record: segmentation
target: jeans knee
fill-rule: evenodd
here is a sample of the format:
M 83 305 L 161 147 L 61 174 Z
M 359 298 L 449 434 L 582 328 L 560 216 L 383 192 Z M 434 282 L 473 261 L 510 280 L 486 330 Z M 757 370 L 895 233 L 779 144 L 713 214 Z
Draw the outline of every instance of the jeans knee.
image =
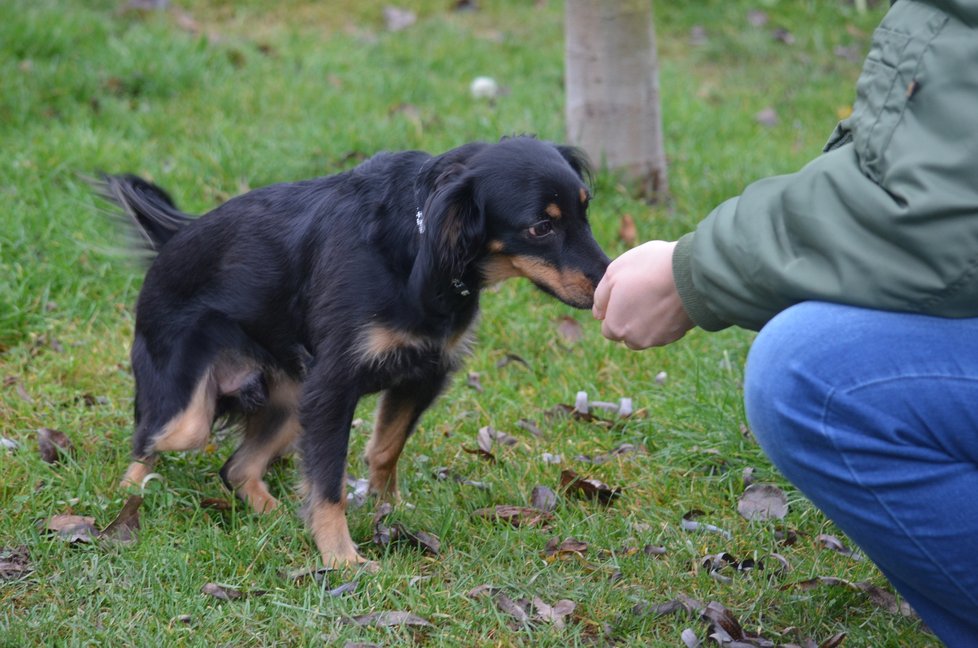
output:
M 820 377 L 827 349 L 826 341 L 831 339 L 831 310 L 837 306 L 815 302 L 805 302 L 785 310 L 770 321 L 759 333 L 750 351 L 746 365 L 744 386 L 746 414 L 753 433 L 764 450 L 783 472 L 790 473 L 790 464 L 802 460 L 797 448 L 805 446 L 831 389 Z

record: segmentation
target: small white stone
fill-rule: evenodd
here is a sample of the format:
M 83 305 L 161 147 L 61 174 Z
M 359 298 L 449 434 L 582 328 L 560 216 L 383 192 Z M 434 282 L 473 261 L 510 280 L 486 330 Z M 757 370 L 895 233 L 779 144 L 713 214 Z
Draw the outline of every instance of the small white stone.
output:
M 498 95 L 499 89 L 497 82 L 493 78 L 486 76 L 479 76 L 474 79 L 470 86 L 470 91 L 473 97 L 477 99 L 490 99 L 494 98 Z
M 665 371 L 661 371 L 655 375 L 655 382 L 660 385 L 664 384 L 668 378 L 668 374 Z

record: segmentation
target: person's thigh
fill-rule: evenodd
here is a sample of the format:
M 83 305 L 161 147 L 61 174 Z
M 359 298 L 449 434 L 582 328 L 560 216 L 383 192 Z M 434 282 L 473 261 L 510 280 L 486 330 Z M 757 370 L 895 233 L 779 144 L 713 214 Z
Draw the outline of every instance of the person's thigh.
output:
M 810 301 L 793 307 L 774 318 L 759 334 L 748 357 L 745 385 L 747 416 L 756 437 L 777 467 L 873 559 L 939 637 L 950 646 L 978 646 L 978 573 L 973 564 L 978 551 L 978 319 L 949 319 L 875 311 Z

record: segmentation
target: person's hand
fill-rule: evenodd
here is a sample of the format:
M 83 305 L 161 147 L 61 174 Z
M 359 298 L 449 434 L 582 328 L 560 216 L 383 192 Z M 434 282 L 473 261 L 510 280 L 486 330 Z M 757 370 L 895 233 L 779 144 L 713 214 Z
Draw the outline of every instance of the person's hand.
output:
M 623 342 L 627 347 L 635 350 L 665 345 L 677 340 L 695 325 L 685 312 L 673 278 L 672 257 L 676 242 L 650 241 L 624 253 L 611 263 L 595 291 L 592 312 L 595 318 L 602 320 L 601 333 L 610 340 Z

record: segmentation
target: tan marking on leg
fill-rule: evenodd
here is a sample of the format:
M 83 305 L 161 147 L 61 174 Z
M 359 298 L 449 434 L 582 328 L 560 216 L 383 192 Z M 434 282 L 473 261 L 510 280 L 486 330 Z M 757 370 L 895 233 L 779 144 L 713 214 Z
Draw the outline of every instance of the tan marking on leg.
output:
M 124 488 L 141 487 L 146 476 L 151 473 L 155 462 L 155 458 L 146 458 L 148 459 L 134 461 L 129 465 L 119 484 L 120 488 Z
M 552 218 L 558 219 L 563 215 L 558 205 L 554 203 L 549 203 L 545 209 L 545 213 Z
M 208 443 L 216 405 L 217 385 L 209 369 L 200 380 L 185 410 L 169 421 L 155 439 L 153 445 L 153 451 L 177 451 L 203 448 Z
M 233 462 L 228 468 L 226 478 L 238 496 L 257 513 L 269 512 L 279 507 L 279 501 L 271 495 L 263 478 L 269 464 L 276 458 L 288 452 L 299 436 L 301 427 L 296 413 L 299 389 L 299 384 L 287 379 L 279 379 L 270 385 L 269 406 L 286 410 L 290 414 L 274 432 L 266 429 L 267 422 L 264 417 L 269 410 L 265 409 L 247 419 L 244 439 L 233 457 Z
M 588 193 L 586 187 L 581 187 L 579 190 L 579 198 L 582 205 L 588 201 Z
M 359 554 L 355 544 L 350 536 L 345 511 L 345 487 L 340 498 L 340 502 L 332 503 L 320 499 L 314 494 L 309 510 L 309 525 L 317 547 L 321 554 L 323 566 L 333 568 L 369 562 Z
M 367 446 L 365 454 L 369 469 L 369 484 L 371 492 L 379 495 L 382 499 L 394 501 L 399 500 L 396 465 L 407 439 L 414 416 L 413 407 L 409 405 L 395 404 L 386 393 L 381 397 L 376 416 L 376 425 Z

